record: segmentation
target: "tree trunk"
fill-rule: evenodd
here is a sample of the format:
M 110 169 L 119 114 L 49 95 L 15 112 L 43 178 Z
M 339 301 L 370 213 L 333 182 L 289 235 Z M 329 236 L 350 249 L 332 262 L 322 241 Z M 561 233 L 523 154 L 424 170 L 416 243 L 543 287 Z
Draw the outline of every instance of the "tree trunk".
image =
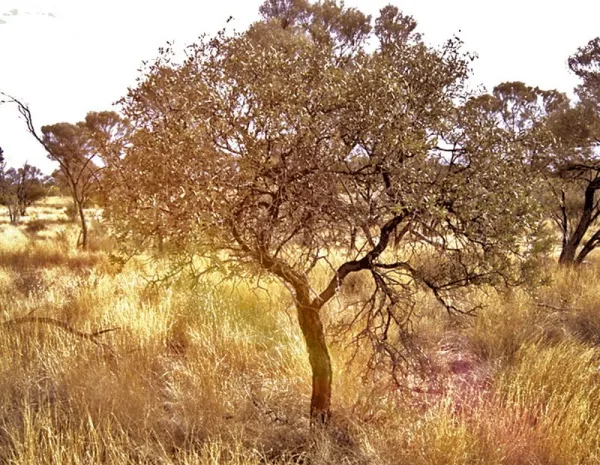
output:
M 16 226 L 19 222 L 20 217 L 19 212 L 18 206 L 14 205 L 8 205 L 9 217 L 10 223 Z
M 594 203 L 594 198 L 596 190 L 600 187 L 596 182 L 591 182 L 586 189 L 583 210 L 576 229 L 566 241 L 563 238 L 563 248 L 559 260 L 559 264 L 564 265 L 573 265 L 575 262 L 575 258 L 577 250 L 581 243 L 586 233 L 593 221 Z
M 600 229 L 598 229 L 591 238 L 587 241 L 575 260 L 576 265 L 581 265 L 589 253 L 593 251 L 600 243 Z
M 299 323 L 306 343 L 310 363 L 312 371 L 312 392 L 310 412 L 311 425 L 319 424 L 323 425 L 327 423 L 330 417 L 331 391 L 332 373 L 331 360 L 325 338 L 323 327 L 318 310 L 306 304 L 298 304 L 297 307 Z
M 571 265 L 574 263 L 576 251 L 579 244 L 572 242 L 574 241 L 569 240 L 563 244 L 563 247 L 559 259 L 559 264 L 564 265 Z
M 83 250 L 87 249 L 88 241 L 88 230 L 84 211 L 82 202 L 76 201 L 76 203 L 80 219 L 81 227 L 81 246 Z

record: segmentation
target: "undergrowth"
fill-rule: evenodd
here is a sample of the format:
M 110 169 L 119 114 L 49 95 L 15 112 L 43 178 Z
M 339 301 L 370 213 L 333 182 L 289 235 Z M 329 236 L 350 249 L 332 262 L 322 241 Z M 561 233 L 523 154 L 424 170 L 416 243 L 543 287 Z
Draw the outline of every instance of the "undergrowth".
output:
M 600 312 L 598 268 L 594 263 L 581 270 L 555 270 L 548 285 L 529 293 L 522 290 L 480 296 L 485 308 L 474 318 L 455 319 L 440 311 L 433 298 L 422 296 L 414 334 L 430 362 L 429 385 L 397 387 L 382 373 L 365 374 L 360 354 L 350 364 L 351 352 L 343 340 L 332 345 L 335 368 L 332 426 L 325 431 L 309 431 L 307 414 L 310 395 L 310 372 L 304 346 L 286 290 L 276 282 L 266 283 L 259 290 L 250 282 L 226 283 L 210 276 L 193 286 L 185 278 L 169 286 L 149 287 L 140 261 L 132 260 L 122 269 L 116 269 L 105 252 L 111 241 L 103 237 L 101 225 L 91 229 L 98 246 L 87 252 L 75 250 L 77 226 L 60 220 L 62 206 L 44 204 L 32 209 L 34 225 L 0 225 L 0 317 L 3 322 L 25 316 L 54 318 L 87 335 L 104 328 L 113 330 L 88 340 L 42 322 L 0 326 L 0 463 L 13 464 L 411 464 L 600 464 Z M 358 275 L 329 310 L 331 318 L 351 299 L 369 290 Z

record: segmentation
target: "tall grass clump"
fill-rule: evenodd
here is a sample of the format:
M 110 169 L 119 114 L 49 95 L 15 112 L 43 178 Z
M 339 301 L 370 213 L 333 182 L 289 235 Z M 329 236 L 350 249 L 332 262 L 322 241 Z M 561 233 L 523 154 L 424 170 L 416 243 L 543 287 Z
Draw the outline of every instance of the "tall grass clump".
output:
M 73 247 L 77 226 L 53 222 L 55 206 L 34 207 L 31 213 L 46 226 L 36 234 L 27 233 L 26 226 L 3 225 L 0 234 L 0 405 L 0 463 L 15 464 L 370 464 L 460 465 L 465 464 L 592 464 L 600 462 L 600 360 L 597 345 L 599 315 L 597 269 L 593 264 L 582 270 L 554 270 L 549 284 L 534 290 L 478 294 L 482 309 L 475 317 L 451 317 L 441 311 L 435 299 L 425 293 L 419 297 L 414 324 L 414 340 L 429 363 L 427 373 L 406 373 L 404 385 L 396 385 L 384 371 L 365 372 L 366 351 L 355 354 L 344 335 L 335 335 L 334 354 L 334 417 L 327 431 L 309 431 L 310 369 L 287 291 L 277 282 L 223 282 L 222 276 L 208 275 L 199 280 L 183 275 L 169 284 L 151 285 L 149 263 L 136 257 L 117 269 L 108 258 L 110 243 L 84 252 Z M 350 304 L 370 294 L 366 281 L 358 274 L 327 309 L 326 321 L 331 329 L 347 312 Z M 49 317 L 83 334 L 112 329 L 90 340 L 42 321 Z M 25 316 L 31 319 L 25 324 L 3 324 Z M 410 382 L 420 374 L 421 384 Z

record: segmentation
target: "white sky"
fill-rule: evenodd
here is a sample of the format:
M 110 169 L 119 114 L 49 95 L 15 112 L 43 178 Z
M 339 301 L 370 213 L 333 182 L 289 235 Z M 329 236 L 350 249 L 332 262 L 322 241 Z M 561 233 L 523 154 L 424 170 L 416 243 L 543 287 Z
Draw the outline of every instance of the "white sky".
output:
M 13 95 L 29 104 L 37 126 L 63 121 L 74 122 L 83 119 L 88 111 L 111 109 L 112 103 L 125 94 L 127 87 L 134 84 L 141 61 L 155 58 L 158 48 L 168 40 L 175 40 L 175 47 L 191 43 L 201 33 L 214 32 L 223 27 L 229 15 L 234 17 L 233 26 L 240 31 L 257 18 L 261 0 L 171 0 L 167 1 L 121 0 L 0 0 L 0 90 Z M 397 4 L 404 12 L 414 16 L 427 41 L 438 44 L 455 34 L 462 38 L 467 49 L 478 53 L 473 81 L 490 88 L 503 81 L 520 80 L 532 85 L 570 92 L 576 83 L 566 67 L 566 59 L 589 40 L 600 35 L 600 0 L 547 1 L 527 0 L 346 0 L 346 5 L 359 7 L 363 11 L 376 15 L 379 9 L 389 3 Z M 28 135 L 16 109 L 3 104 L 0 108 L 0 143 L 10 166 L 20 165 L 26 160 L 49 173 L 54 167 L 34 140 Z

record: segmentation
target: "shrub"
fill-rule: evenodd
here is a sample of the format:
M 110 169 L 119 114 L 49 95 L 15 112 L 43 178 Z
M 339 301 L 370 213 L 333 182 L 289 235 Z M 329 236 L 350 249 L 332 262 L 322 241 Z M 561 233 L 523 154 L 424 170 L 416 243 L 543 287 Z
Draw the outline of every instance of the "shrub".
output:
M 47 225 L 45 221 L 40 219 L 36 219 L 29 221 L 26 226 L 26 231 L 31 234 L 36 234 L 46 229 Z

